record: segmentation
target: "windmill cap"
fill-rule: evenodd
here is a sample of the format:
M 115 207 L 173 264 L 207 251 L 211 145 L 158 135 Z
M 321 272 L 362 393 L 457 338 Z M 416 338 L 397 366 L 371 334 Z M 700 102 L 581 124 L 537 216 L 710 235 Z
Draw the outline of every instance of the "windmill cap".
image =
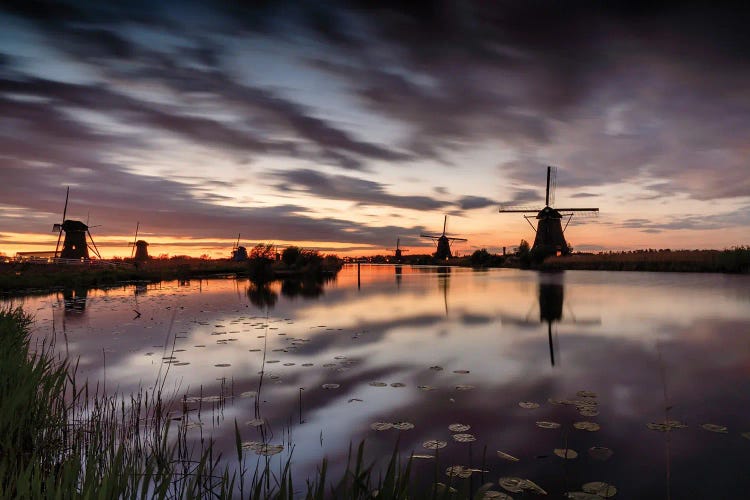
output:
M 62 229 L 67 232 L 74 231 L 88 231 L 88 226 L 81 221 L 73 220 L 65 220 L 62 225 Z

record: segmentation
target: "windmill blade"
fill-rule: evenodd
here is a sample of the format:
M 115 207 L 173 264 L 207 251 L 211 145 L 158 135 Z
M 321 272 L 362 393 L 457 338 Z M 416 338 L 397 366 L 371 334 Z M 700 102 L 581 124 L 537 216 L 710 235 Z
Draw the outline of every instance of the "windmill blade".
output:
M 441 236 L 432 235 L 426 234 L 420 234 L 420 237 L 427 238 L 435 239 L 439 239 Z
M 86 231 L 93 246 L 92 250 L 93 250 L 96 255 L 99 259 L 103 259 L 102 258 L 95 243 L 91 234 L 89 230 L 87 229 Z
M 504 208 L 502 207 L 499 209 L 499 213 L 537 213 L 542 209 L 520 208 Z
M 59 233 L 54 256 L 56 259 L 58 256 L 59 245 L 62 234 L 62 227 L 64 224 L 65 219 L 67 210 L 69 195 L 69 185 L 66 190 L 66 198 L 65 202 L 63 215 L 61 224 L 59 226 Z M 53 229 L 54 231 L 54 226 Z
M 136 246 L 137 238 L 139 227 L 139 221 L 137 221 L 137 226 L 136 228 L 134 240 L 132 244 L 133 248 L 133 249 L 131 252 L 131 258 L 133 258 Z
M 468 241 L 468 240 L 464 238 L 452 237 L 447 237 L 448 240 L 453 241 L 461 241 L 465 242 Z
M 557 182 L 557 167 L 548 167 L 549 171 L 548 186 L 548 198 L 549 200 L 547 204 L 549 206 L 553 206 L 555 202 L 555 197 Z
M 445 234 L 447 222 L 447 215 L 445 215 L 444 218 L 444 224 L 442 233 L 443 237 Z
M 599 208 L 557 208 L 556 210 L 559 212 L 599 212 Z

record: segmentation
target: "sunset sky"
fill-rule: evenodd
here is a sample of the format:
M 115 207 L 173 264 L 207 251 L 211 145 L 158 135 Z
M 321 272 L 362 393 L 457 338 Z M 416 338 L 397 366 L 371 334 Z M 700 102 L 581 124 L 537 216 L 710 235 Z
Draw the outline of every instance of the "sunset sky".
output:
M 750 15 L 703 5 L 657 7 L 648 2 L 445 1 L 441 2 L 248 2 L 265 7 L 242 7 L 246 2 L 128 2 L 125 8 L 102 2 L 8 2 L 0 5 L 0 252 L 54 250 L 57 235 L 50 230 L 61 219 L 66 186 L 70 186 L 69 218 L 87 221 L 104 256 L 128 256 L 137 221 L 152 253 L 228 256 L 239 232 L 246 247 L 259 242 L 295 244 L 341 254 L 377 254 L 395 246 L 396 238 L 414 251 L 432 252 L 432 242 L 418 238 L 421 231 L 439 232 L 446 213 L 449 233 L 469 239 L 453 248 L 463 254 L 483 247 L 493 252 L 534 235 L 520 214 L 498 214 L 501 203 L 539 208 L 544 204 L 545 165 L 559 166 L 556 205 L 600 207 L 599 217 L 573 220 L 565 235 L 575 250 L 658 248 L 721 248 L 750 244 Z

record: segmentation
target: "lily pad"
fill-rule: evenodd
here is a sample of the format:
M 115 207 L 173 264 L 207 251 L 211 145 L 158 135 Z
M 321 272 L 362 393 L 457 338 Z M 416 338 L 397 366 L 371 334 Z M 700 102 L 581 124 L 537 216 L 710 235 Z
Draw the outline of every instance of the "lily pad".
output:
M 555 455 L 561 458 L 568 459 L 575 459 L 578 457 L 578 453 L 576 451 L 569 448 L 565 449 L 557 448 L 553 451 Z
M 393 387 L 398 388 L 407 386 L 406 385 L 406 384 L 398 382 L 393 382 L 395 383 L 391 383 L 390 386 Z
M 557 429 L 561 427 L 561 424 L 557 423 L 558 422 L 544 421 L 537 421 L 536 423 L 537 427 L 538 427 L 546 429 Z
M 536 409 L 540 407 L 541 406 L 537 403 L 528 401 L 523 401 L 518 403 L 518 404 L 521 408 L 528 409 Z
M 571 492 L 567 492 L 564 497 L 575 500 L 601 500 L 602 497 L 600 497 L 597 495 L 580 491 L 575 491 Z
M 614 486 L 605 482 L 595 481 L 597 482 L 592 482 L 586 483 L 582 485 L 582 490 L 587 493 L 591 493 L 603 498 L 610 498 L 616 495 L 618 489 Z
M 393 428 L 397 429 L 398 430 L 410 430 L 414 428 L 415 427 L 413 423 L 407 422 L 396 422 L 398 423 L 393 423 Z
M 423 442 L 422 446 L 426 449 L 441 449 L 446 447 L 447 446 L 447 442 L 438 440 L 429 440 L 424 442 Z
M 340 384 L 332 383 L 327 383 L 320 386 L 324 389 L 338 389 L 340 386 Z
M 526 484 L 524 479 L 517 477 L 501 477 L 498 482 L 501 487 L 508 491 L 515 493 L 522 493 L 524 489 L 524 485 Z
M 585 390 L 581 390 L 575 394 L 579 397 L 592 398 L 596 398 L 597 394 L 594 392 Z
M 264 456 L 270 456 L 275 455 L 279 453 L 284 449 L 283 445 L 263 444 L 255 450 L 256 454 Z
M 446 475 L 449 477 L 453 477 L 466 478 L 470 477 L 472 473 L 472 469 L 459 465 L 455 465 L 447 468 L 446 471 Z
M 476 441 L 476 439 L 474 435 L 470 434 L 461 433 L 459 434 L 453 434 L 452 437 L 455 441 L 460 442 L 472 442 Z
M 218 367 L 229 367 L 232 365 L 228 363 L 220 363 L 213 366 Z
M 434 459 L 435 457 L 434 455 L 424 454 L 415 454 L 411 455 L 411 458 L 416 459 Z
M 468 374 L 471 372 L 468 370 L 454 370 L 453 373 L 456 374 Z
M 428 369 L 435 371 L 442 371 L 443 369 L 442 367 L 435 365 L 436 366 L 432 366 Z
M 745 433 L 741 433 L 741 436 L 745 438 L 750 440 L 750 432 L 743 432 Z
M 382 382 L 370 382 L 369 385 L 375 387 L 386 387 L 387 385 L 386 383 Z
M 261 418 L 256 418 L 258 419 L 253 419 L 246 422 L 246 425 L 253 427 L 259 427 L 265 425 L 265 420 Z
M 468 431 L 471 427 L 472 426 L 458 423 L 454 423 L 449 425 L 448 428 L 451 432 L 459 432 L 457 433 Z
M 599 446 L 594 446 L 589 448 L 588 452 L 591 457 L 596 460 L 604 461 L 609 459 L 613 455 L 613 451 L 607 447 Z
M 417 388 L 424 391 L 430 391 L 435 390 L 435 388 L 431 386 L 427 385 L 418 385 Z
M 251 397 L 255 397 L 257 396 L 257 392 L 255 391 L 246 391 L 242 393 L 241 392 L 240 397 L 243 398 Z
M 374 430 L 378 431 L 382 431 L 387 430 L 393 428 L 393 424 L 389 422 L 376 422 L 370 425 L 370 427 Z
M 497 455 L 501 458 L 512 462 L 517 462 L 521 460 L 507 453 L 501 451 L 497 451 Z
M 727 427 L 719 425 L 707 423 L 701 425 L 702 428 L 708 431 L 718 433 L 726 433 L 728 432 Z
M 455 387 L 456 390 L 461 391 L 467 391 L 472 390 L 476 387 L 475 386 L 466 384 L 460 384 Z
M 581 430 L 585 430 L 590 432 L 594 432 L 600 430 L 600 425 L 594 422 L 584 421 L 579 422 L 575 422 L 573 425 L 574 428 Z

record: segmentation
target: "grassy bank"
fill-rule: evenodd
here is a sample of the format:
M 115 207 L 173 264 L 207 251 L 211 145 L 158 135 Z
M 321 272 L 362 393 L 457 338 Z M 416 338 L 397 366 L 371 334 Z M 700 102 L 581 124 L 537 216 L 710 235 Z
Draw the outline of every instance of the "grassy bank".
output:
M 721 251 L 717 250 L 703 250 L 681 251 L 659 250 L 593 254 L 578 254 L 561 257 L 548 257 L 540 267 L 544 270 L 588 270 L 688 272 L 740 273 L 745 274 L 750 273 L 750 247 L 738 247 Z
M 374 498 L 396 499 L 417 498 L 482 498 L 492 484 L 479 485 L 462 479 L 454 485 L 438 483 L 438 470 L 435 466 L 435 487 L 422 487 L 412 474 L 412 459 L 401 460 L 396 448 L 383 470 L 366 464 L 363 444 L 350 454 L 345 472 L 336 481 L 329 477 L 327 461 L 322 462 L 315 477 L 293 482 L 291 458 L 274 460 L 269 456 L 251 456 L 250 450 L 262 450 L 270 445 L 243 441 L 235 421 L 236 457 L 227 457 L 236 464 L 231 470 L 209 439 L 192 446 L 187 435 L 188 414 L 184 400 L 163 401 L 159 388 L 125 398 L 89 392 L 87 387 L 76 387 L 74 367 L 54 357 L 51 345 L 29 346 L 31 319 L 20 310 L 0 310 L 0 498 L 219 498 L 283 499 Z M 181 422 L 169 428 L 173 420 Z

